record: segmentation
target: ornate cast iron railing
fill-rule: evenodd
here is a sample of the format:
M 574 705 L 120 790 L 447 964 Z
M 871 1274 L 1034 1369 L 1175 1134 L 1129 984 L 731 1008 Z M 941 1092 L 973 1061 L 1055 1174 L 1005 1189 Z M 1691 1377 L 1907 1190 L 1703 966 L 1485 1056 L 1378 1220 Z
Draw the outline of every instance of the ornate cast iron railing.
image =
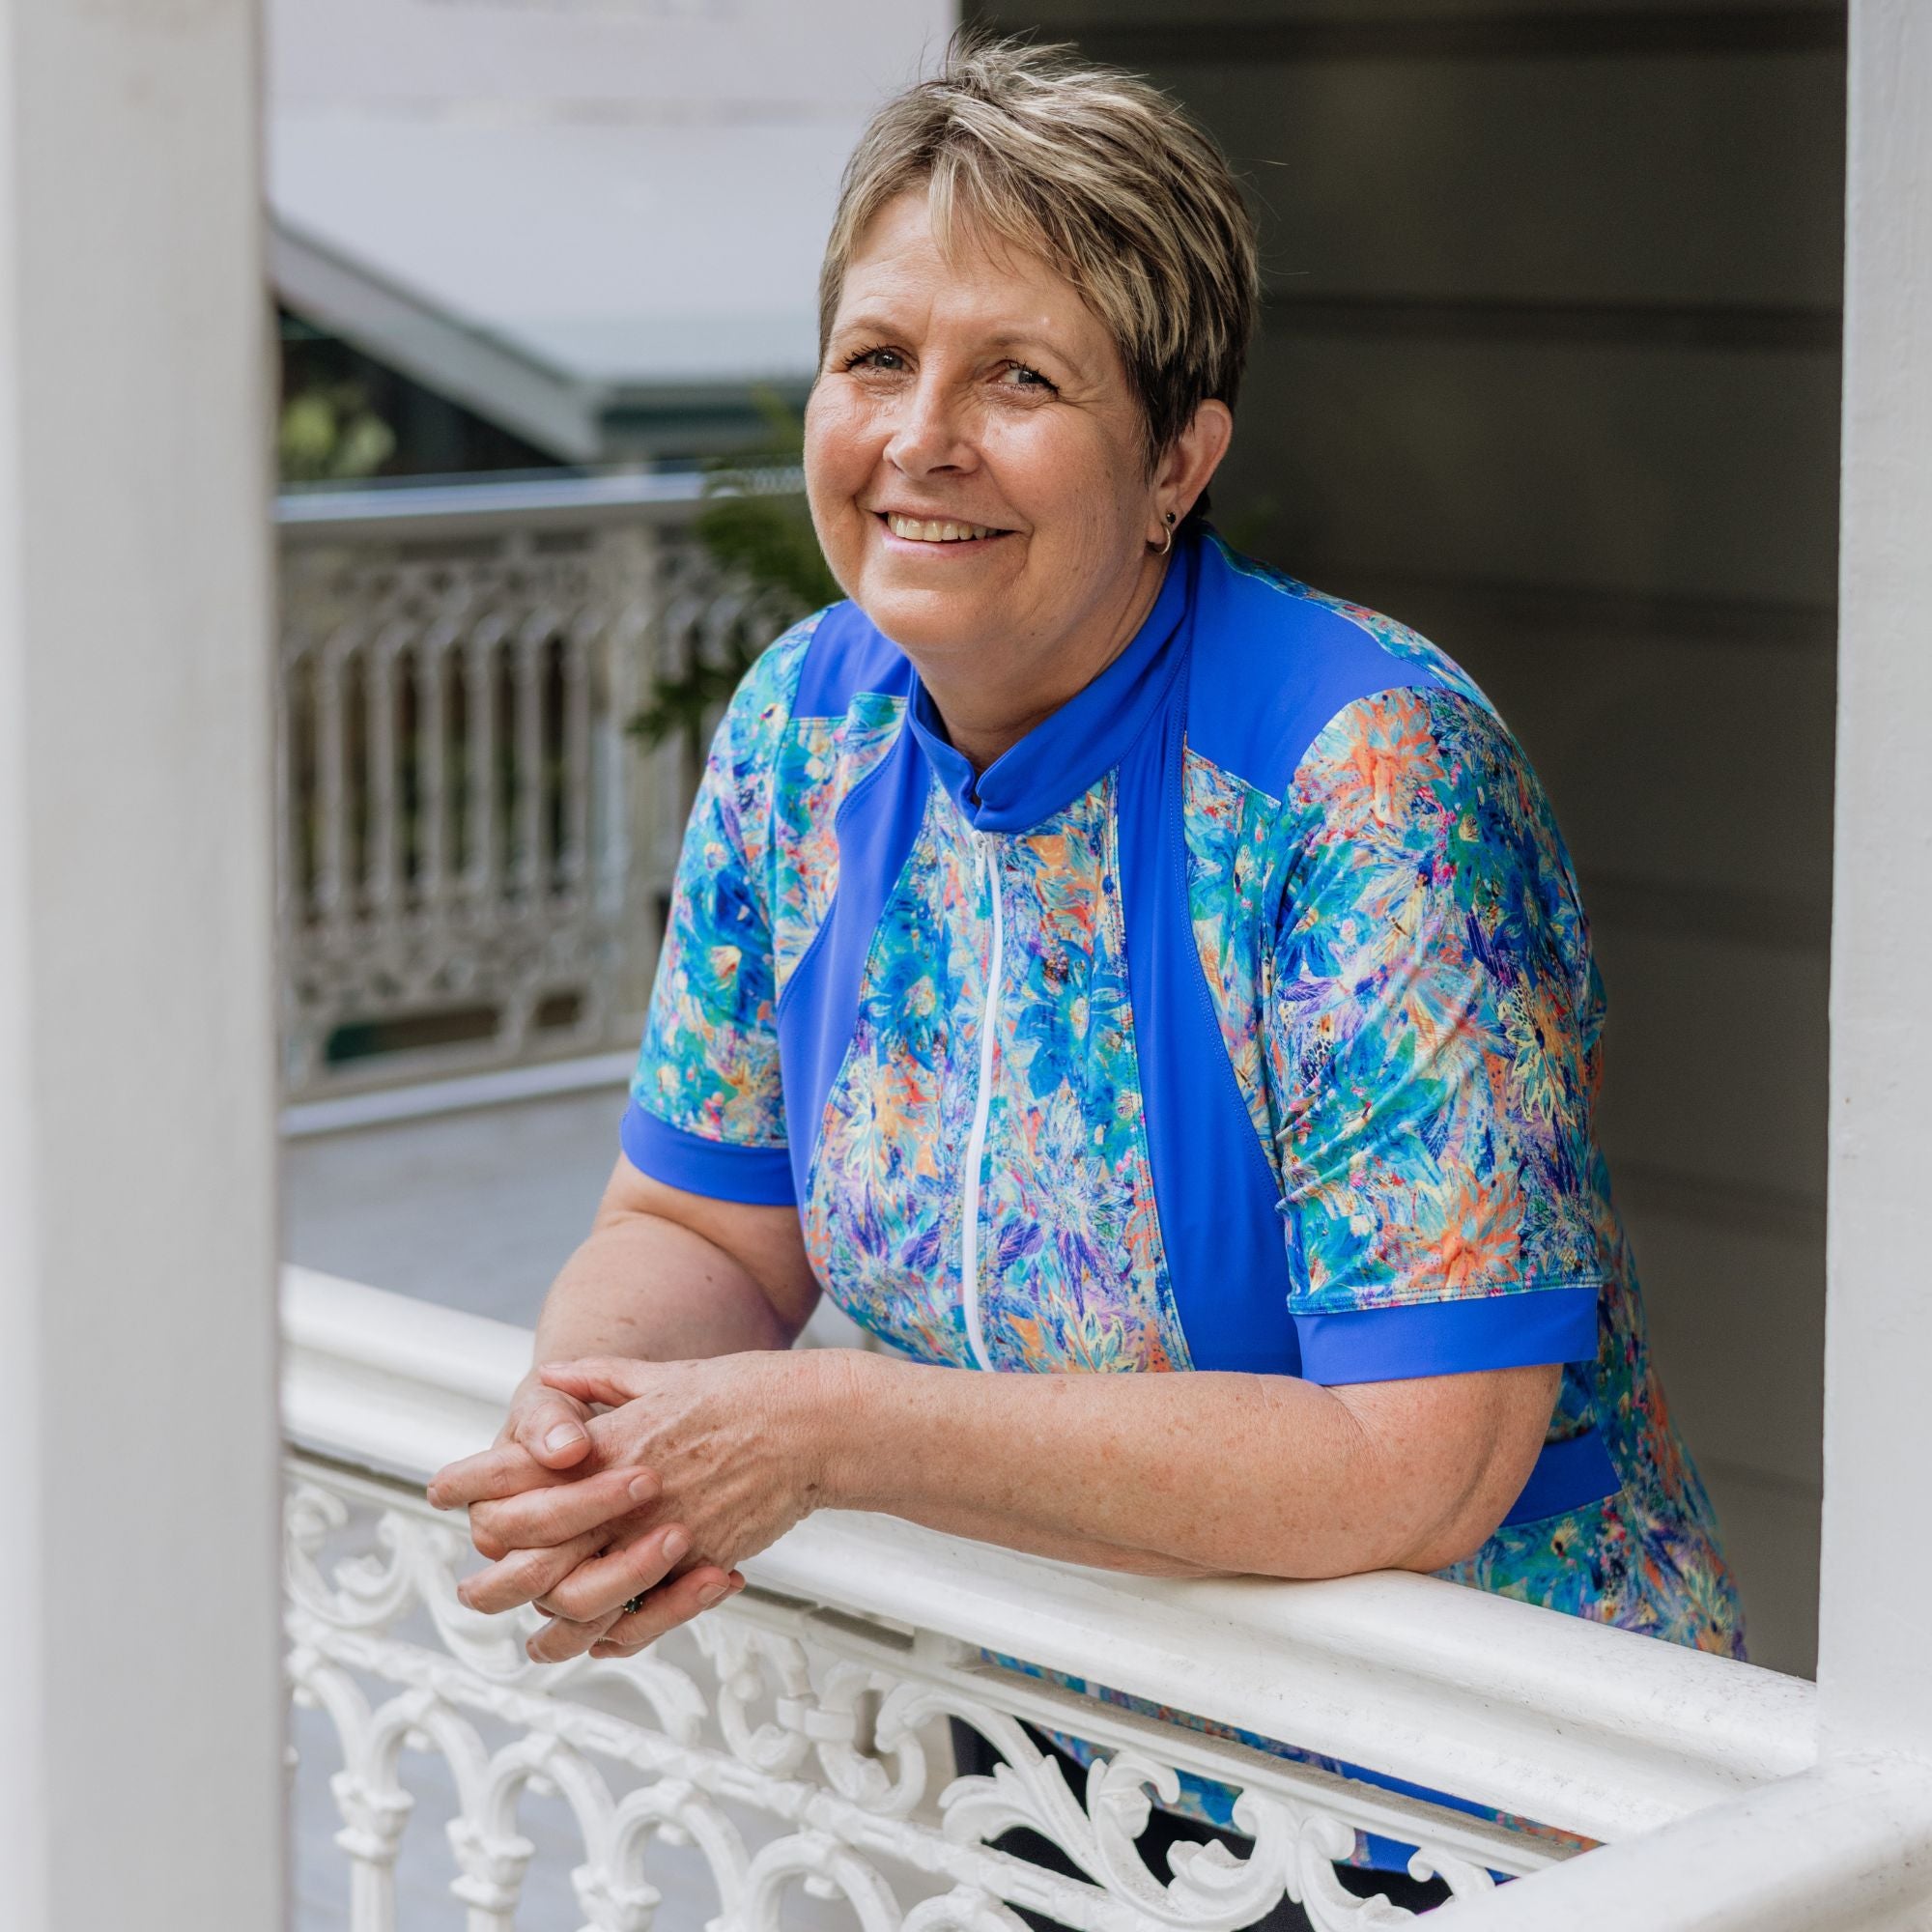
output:
M 277 778 L 284 1039 L 288 1092 L 302 1098 L 377 1078 L 490 1067 L 628 1043 L 647 990 L 693 773 L 679 745 L 647 752 L 625 731 L 655 673 L 719 650 L 735 630 L 763 642 L 787 617 L 720 575 L 691 531 L 702 487 L 697 476 L 625 476 L 395 488 L 285 497 L 281 502 L 281 623 Z
M 453 1596 L 467 1557 L 460 1526 L 427 1510 L 418 1486 L 432 1467 L 487 1440 L 528 1348 L 519 1329 L 294 1270 L 286 1282 L 289 1672 L 296 1698 L 327 1715 L 354 1932 L 391 1932 L 395 1860 L 412 1808 L 412 1753 L 442 1759 L 451 1891 L 469 1907 L 469 1932 L 508 1932 L 535 1872 L 519 1804 L 560 1795 L 575 1826 L 568 1883 L 585 1932 L 710 1925 L 723 1932 L 775 1932 L 793 1890 L 834 1902 L 827 1919 L 875 1932 L 1020 1932 L 1019 1905 L 1077 1927 L 1235 1932 L 1288 1893 L 1327 1932 L 1393 1925 L 1408 1916 L 1345 1889 L 1335 1871 L 1361 1830 L 1421 1846 L 1416 1867 L 1444 1877 L 1464 1911 L 1493 1896 L 1492 1874 L 1535 1874 L 1563 1861 L 1562 1843 L 1284 1760 L 994 1664 L 1003 1656 L 1307 1747 L 1593 1840 L 1632 1839 L 1804 1771 L 1813 1759 L 1811 1686 L 1418 1577 L 1393 1575 L 1320 1584 L 1147 1581 L 1028 1558 L 876 1518 L 820 1515 L 750 1564 L 743 1596 L 633 1662 L 531 1666 L 514 1620 L 478 1618 Z M 1135 1847 L 1151 1804 L 1185 1773 L 1234 1786 L 1251 1853 L 1183 1849 L 1155 1870 Z M 1034 1745 L 1026 1724 L 1087 1738 L 1103 1755 L 1079 1790 Z M 991 1776 L 954 1776 L 946 1719 L 978 1730 L 1007 1761 Z M 991 1842 L 1020 1825 L 1055 1842 L 1078 1874 L 1062 1877 Z M 684 1847 L 675 1910 L 666 1904 L 665 1847 Z

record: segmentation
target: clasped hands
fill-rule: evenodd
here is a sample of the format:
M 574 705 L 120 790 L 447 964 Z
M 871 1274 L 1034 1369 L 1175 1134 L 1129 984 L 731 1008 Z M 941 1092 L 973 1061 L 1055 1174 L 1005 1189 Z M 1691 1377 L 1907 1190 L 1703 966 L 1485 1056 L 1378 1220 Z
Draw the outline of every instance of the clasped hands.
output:
M 771 1351 L 665 1364 L 610 1356 L 544 1366 L 523 1383 L 494 1447 L 445 1466 L 428 1484 L 428 1500 L 440 1510 L 468 1506 L 471 1540 L 490 1566 L 462 1580 L 458 1597 L 472 1609 L 496 1613 L 532 1603 L 551 1619 L 526 1645 L 535 1662 L 628 1657 L 744 1586 L 735 1563 L 762 1548 L 810 1511 L 816 1487 L 815 1467 L 796 1399 L 810 1364 L 799 1356 Z

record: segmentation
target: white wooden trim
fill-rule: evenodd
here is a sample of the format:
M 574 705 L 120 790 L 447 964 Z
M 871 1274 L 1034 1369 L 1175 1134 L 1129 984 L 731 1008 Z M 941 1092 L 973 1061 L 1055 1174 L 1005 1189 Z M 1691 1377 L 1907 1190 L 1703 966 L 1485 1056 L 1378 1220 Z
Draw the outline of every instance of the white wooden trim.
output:
M 280 1922 L 282 1776 L 276 1587 L 274 1048 L 270 753 L 270 325 L 261 266 L 257 12 L 249 0 L 0 0 L 0 1451 L 9 1511 L 0 1573 L 0 1917 L 8 1932 L 207 1932 Z
M 637 1062 L 635 1052 L 622 1050 L 355 1094 L 291 1105 L 282 1111 L 280 1125 L 284 1139 L 297 1139 L 402 1122 L 524 1101 L 604 1091 L 617 1094 L 625 1086 Z
M 1927 1170 L 1932 1153 L 1932 11 L 1919 0 L 1854 0 L 1851 27 L 1840 637 L 1832 1007 L 1831 1146 L 1820 1677 L 1822 1712 L 1833 1743 L 1848 1749 L 1888 1744 L 1932 1756 L 1932 1540 L 1925 1532 L 1932 1411 L 1925 1385 L 1932 1355 L 1932 1267 L 1927 1259 Z
M 1467 1904 L 1456 1903 L 1428 1916 L 1433 1932 L 1923 1932 L 1932 1899 L 1932 1772 L 1915 1760 L 1852 1755 L 1702 1811 L 1655 1833 L 1608 1847 Z
M 355 486 L 316 485 L 288 489 L 276 499 L 275 519 L 285 542 L 332 542 L 371 537 L 403 538 L 497 533 L 603 524 L 687 523 L 716 482 L 709 473 L 686 470 L 607 470 L 592 474 L 531 475 L 438 482 L 409 480 Z M 752 472 L 750 487 L 759 494 L 793 497 L 803 492 L 803 473 L 795 468 L 774 467 Z

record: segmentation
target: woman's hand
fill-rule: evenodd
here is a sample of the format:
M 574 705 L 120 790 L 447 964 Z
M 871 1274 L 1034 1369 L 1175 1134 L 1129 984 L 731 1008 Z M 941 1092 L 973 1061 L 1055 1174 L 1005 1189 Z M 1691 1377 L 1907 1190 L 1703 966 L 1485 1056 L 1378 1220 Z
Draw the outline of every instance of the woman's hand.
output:
M 554 1471 L 571 1469 L 582 1462 L 591 1449 L 588 1427 L 593 1411 L 588 1404 L 542 1382 L 535 1369 L 520 1382 L 495 1446 L 513 1444 L 521 1446 L 543 1467 Z
M 455 1508 L 472 1500 L 477 1473 L 486 1469 L 499 1485 L 515 1470 L 521 1493 L 544 1499 L 529 1515 L 534 1527 L 527 1547 L 513 1547 L 489 1533 L 487 1516 L 470 1518 L 472 1541 L 492 1565 L 458 1584 L 458 1599 L 472 1609 L 493 1613 L 534 1602 L 557 1620 L 533 1635 L 526 1647 L 534 1662 L 559 1661 L 595 1645 L 616 1621 L 623 1603 L 647 1595 L 644 1610 L 629 1619 L 624 1648 L 603 1654 L 628 1654 L 724 1598 L 741 1584 L 714 1566 L 696 1566 L 661 1588 L 689 1553 L 690 1536 L 677 1522 L 645 1520 L 661 1491 L 654 1473 L 634 1467 L 604 1468 L 595 1458 L 589 1428 L 594 1412 L 590 1404 L 543 1384 L 533 1371 L 519 1387 L 492 1451 L 445 1466 L 428 1484 L 428 1498 L 436 1508 Z M 547 1596 L 579 1567 L 603 1554 L 627 1520 L 635 1531 L 622 1565 L 606 1565 L 598 1577 L 611 1600 L 576 1620 Z
M 501 1559 L 464 1585 L 465 1602 L 493 1610 L 530 1601 L 561 1620 L 531 1643 L 531 1654 L 551 1661 L 593 1648 L 599 1656 L 629 1655 L 743 1583 L 729 1566 L 768 1545 L 816 1505 L 820 1475 L 818 1417 L 839 1378 L 833 1350 L 803 1355 L 757 1351 L 696 1362 L 658 1364 L 608 1357 L 542 1369 L 543 1384 L 582 1408 L 609 1404 L 611 1411 L 588 1420 L 589 1451 L 566 1477 L 541 1467 L 517 1440 L 440 1471 L 430 1492 L 440 1507 L 469 1503 L 472 1537 L 483 1553 Z M 652 1589 L 683 1558 L 690 1566 L 663 1589 Z M 638 1611 L 618 1615 L 622 1605 L 640 1594 L 647 1599 Z

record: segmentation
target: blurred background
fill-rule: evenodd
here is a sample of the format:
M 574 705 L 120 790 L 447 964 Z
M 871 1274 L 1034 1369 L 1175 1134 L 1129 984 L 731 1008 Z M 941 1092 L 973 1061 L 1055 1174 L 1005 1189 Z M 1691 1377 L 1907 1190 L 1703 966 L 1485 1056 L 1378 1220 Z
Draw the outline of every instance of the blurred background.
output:
M 795 415 L 812 370 L 814 276 L 839 168 L 874 102 L 936 54 L 959 16 L 951 0 L 270 0 L 272 258 L 282 343 L 282 879 L 289 1254 L 294 1261 L 527 1323 L 604 1182 L 687 798 L 708 720 L 740 668 L 823 583 L 795 490 Z M 1611 998 L 1604 1126 L 1672 1400 L 1716 1496 L 1745 1587 L 1756 1661 L 1810 1673 L 1817 1586 L 1844 66 L 1841 6 L 1621 0 L 1044 0 L 967 16 L 1072 43 L 1166 85 L 1224 142 L 1250 184 L 1265 233 L 1266 307 L 1216 509 L 1230 535 L 1281 568 L 1414 623 L 1470 668 L 1528 747 L 1577 857 Z

